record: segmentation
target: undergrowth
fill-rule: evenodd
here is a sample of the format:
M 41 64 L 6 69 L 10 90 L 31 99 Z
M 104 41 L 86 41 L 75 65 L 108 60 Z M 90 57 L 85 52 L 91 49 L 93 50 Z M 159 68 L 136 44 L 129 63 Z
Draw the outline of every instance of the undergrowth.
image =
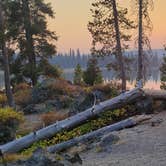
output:
M 11 161 L 15 161 L 21 158 L 27 158 L 30 156 L 31 156 L 35 149 L 39 148 L 39 147 L 43 148 L 63 142 L 71 139 L 75 137 L 78 137 L 85 134 L 103 127 L 114 123 L 136 114 L 137 114 L 134 109 L 133 106 L 126 106 L 126 108 L 119 109 L 112 111 L 108 111 L 102 114 L 98 117 L 92 120 L 87 121 L 86 123 L 79 126 L 70 131 L 63 131 L 57 134 L 53 137 L 49 139 L 43 140 L 36 142 L 30 147 L 12 156 L 7 156 L 6 158 L 7 162 L 9 159 L 10 163 Z M 18 137 L 18 138 L 22 136 L 20 135 L 16 136 Z
M 121 108 L 123 109 L 119 109 L 112 111 L 108 111 L 100 115 L 100 116 L 95 119 L 87 121 L 86 123 L 79 126 L 70 131 L 63 131 L 57 134 L 53 137 L 50 139 L 48 139 L 36 142 L 29 148 L 22 151 L 21 154 L 22 155 L 28 155 L 32 153 L 35 149 L 39 147 L 44 148 L 48 146 L 54 145 L 62 142 L 65 141 L 72 139 L 72 138 L 80 136 L 90 132 L 98 129 L 116 122 L 121 120 L 124 119 L 129 116 L 127 109 Z

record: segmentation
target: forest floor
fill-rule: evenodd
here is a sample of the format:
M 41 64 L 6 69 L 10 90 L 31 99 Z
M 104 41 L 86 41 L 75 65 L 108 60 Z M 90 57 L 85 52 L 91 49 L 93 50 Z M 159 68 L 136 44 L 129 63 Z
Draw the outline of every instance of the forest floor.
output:
M 107 150 L 105 150 L 101 152 L 97 152 L 97 150 L 96 149 L 92 149 L 88 151 L 81 153 L 81 157 L 83 161 L 83 166 L 166 166 L 166 111 L 156 114 L 154 114 L 152 119 L 143 123 L 143 124 L 136 126 L 137 127 L 121 130 L 122 131 L 112 132 L 120 138 L 119 141 L 115 144 L 111 145 L 107 144 Z

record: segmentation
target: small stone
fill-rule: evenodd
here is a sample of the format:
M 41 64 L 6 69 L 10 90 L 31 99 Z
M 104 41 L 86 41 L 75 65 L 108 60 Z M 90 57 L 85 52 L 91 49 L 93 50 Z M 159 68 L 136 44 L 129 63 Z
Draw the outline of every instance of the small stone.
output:
M 162 124 L 163 120 L 164 119 L 156 119 L 158 120 L 153 120 L 151 123 L 151 125 L 152 127 L 159 126 L 161 122 Z

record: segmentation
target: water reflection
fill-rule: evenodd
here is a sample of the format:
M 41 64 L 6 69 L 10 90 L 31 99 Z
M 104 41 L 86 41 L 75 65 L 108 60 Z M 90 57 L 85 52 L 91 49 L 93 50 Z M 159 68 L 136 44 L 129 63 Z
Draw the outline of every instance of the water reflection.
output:
M 145 84 L 145 88 L 152 89 L 156 89 L 156 90 L 160 89 L 160 73 L 159 69 L 155 68 L 157 69 L 149 70 L 149 73 L 148 71 Z M 108 70 L 104 68 L 103 70 L 102 68 L 102 74 L 104 79 L 104 83 L 110 83 L 108 82 L 115 80 L 113 81 L 117 81 L 116 76 L 116 72 L 108 71 Z M 129 72 L 129 76 L 127 76 L 131 79 L 127 81 L 127 87 L 130 89 L 134 87 L 135 85 L 136 75 L 136 71 L 132 70 L 134 71 Z M 65 69 L 63 75 L 64 78 L 68 80 L 73 81 L 74 73 L 74 69 Z

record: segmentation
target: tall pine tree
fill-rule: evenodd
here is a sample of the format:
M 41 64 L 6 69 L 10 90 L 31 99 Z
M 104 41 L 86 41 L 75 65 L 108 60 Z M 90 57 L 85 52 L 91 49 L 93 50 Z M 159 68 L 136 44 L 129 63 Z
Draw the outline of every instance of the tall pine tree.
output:
M 10 47 L 14 40 L 16 33 L 17 30 L 15 28 L 16 22 L 12 24 L 11 23 L 11 8 L 12 8 L 14 3 L 13 2 L 9 0 L 5 0 L 3 1 L 1 0 L 0 3 L 0 48 L 2 55 L 2 63 L 4 71 L 5 85 L 6 94 L 8 103 L 9 106 L 14 107 L 14 101 L 12 93 L 10 75 L 9 59 L 10 53 Z M 15 13 L 16 16 L 17 12 L 17 10 Z
M 149 37 L 148 37 L 150 32 L 152 31 L 153 26 L 150 18 L 149 13 L 153 8 L 153 0 L 134 0 L 136 1 L 132 1 L 132 6 L 134 10 L 134 13 L 138 13 L 136 15 L 137 19 L 138 33 L 137 41 L 138 45 L 138 66 L 137 71 L 138 69 L 137 78 L 138 83 L 140 82 L 141 85 L 139 86 L 143 86 L 144 79 L 145 81 L 146 63 L 146 56 L 145 58 L 146 52 L 144 51 L 151 50 L 151 47 Z M 138 12 L 135 12 L 136 11 Z
M 161 84 L 160 88 L 166 90 L 166 56 L 163 57 L 163 62 L 161 68 L 160 67 L 161 75 Z M 164 45 L 164 48 L 166 52 L 166 45 Z
M 124 49 L 128 48 L 128 46 L 125 42 L 129 41 L 131 36 L 127 34 L 125 34 L 125 31 L 134 28 L 133 23 L 133 22 L 126 18 L 128 12 L 126 8 L 120 8 L 115 0 L 98 0 L 92 4 L 93 8 L 94 9 L 91 9 L 92 13 L 93 21 L 89 22 L 88 27 L 93 39 L 92 44 L 92 54 L 99 56 L 110 55 L 115 55 L 117 60 L 120 72 L 120 77 L 122 81 L 122 90 L 126 90 L 126 75 L 125 68 L 124 59 L 122 54 Z
M 18 2 L 18 11 L 20 12 L 19 23 L 19 34 L 17 37 L 18 43 L 19 53 L 15 62 L 21 66 L 19 72 L 18 71 L 14 73 L 14 74 L 18 76 L 17 73 L 23 73 L 22 74 L 23 78 L 18 77 L 21 80 L 30 79 L 33 86 L 37 83 L 38 76 L 40 75 L 39 65 L 42 61 L 46 61 L 49 58 L 56 53 L 56 47 L 53 43 L 57 40 L 57 35 L 53 32 L 49 30 L 48 31 L 47 21 L 47 17 L 55 18 L 54 17 L 54 13 L 53 11 L 50 3 L 47 3 L 43 0 L 17 0 Z

